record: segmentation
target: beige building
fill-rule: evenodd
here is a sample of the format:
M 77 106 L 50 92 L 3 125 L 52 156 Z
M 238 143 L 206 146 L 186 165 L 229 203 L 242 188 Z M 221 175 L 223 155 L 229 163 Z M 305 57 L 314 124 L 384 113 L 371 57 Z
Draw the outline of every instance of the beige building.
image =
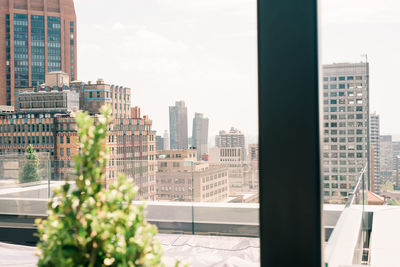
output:
M 41 111 L 44 109 L 50 110 L 49 109 L 60 111 L 79 111 L 79 93 L 74 91 L 67 90 L 61 91 L 51 90 L 53 91 L 39 91 L 41 92 L 28 91 L 20 92 L 18 96 L 19 103 L 18 107 L 20 111 L 31 111 L 29 112 L 37 111 Z
M 98 79 L 94 84 L 90 81 L 86 84 L 85 84 L 81 93 L 81 102 L 83 106 L 82 109 L 87 110 L 91 114 L 96 114 L 104 103 L 109 103 L 112 107 L 112 115 L 116 118 L 130 118 L 131 111 L 130 108 L 131 99 L 130 94 L 130 89 L 122 86 L 115 85 L 105 84 L 103 79 Z
M 174 150 L 158 151 L 158 158 L 157 187 L 157 196 L 158 200 L 173 201 L 217 202 L 223 202 L 227 201 L 229 193 L 228 178 L 228 169 L 225 167 L 204 162 L 197 161 L 197 151 L 194 149 L 186 150 Z
M 248 178 L 248 176 L 246 180 L 246 173 L 245 162 L 243 162 L 243 154 L 242 147 L 215 147 L 210 149 L 209 156 L 209 162 L 212 163 L 222 165 L 228 167 L 229 173 L 229 187 L 231 192 L 239 192 L 247 189 L 245 185 Z

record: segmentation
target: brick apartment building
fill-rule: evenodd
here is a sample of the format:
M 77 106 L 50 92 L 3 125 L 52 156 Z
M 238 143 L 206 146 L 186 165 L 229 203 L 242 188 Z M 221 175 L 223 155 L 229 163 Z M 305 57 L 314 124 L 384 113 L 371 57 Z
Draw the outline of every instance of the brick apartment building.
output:
M 7 109 L 0 109 L 0 154 L 23 153 L 28 145 L 32 144 L 37 152 L 48 152 L 51 163 L 51 178 L 57 180 L 62 180 L 69 176 L 73 175 L 73 156 L 78 153 L 76 115 L 77 108 L 75 104 L 68 105 L 68 101 L 61 101 L 61 106 L 49 104 L 55 102 L 54 97 L 63 97 L 70 92 L 74 92 L 79 95 L 80 109 L 87 111 L 97 120 L 99 103 L 112 105 L 114 118 L 109 126 L 107 144 L 110 151 L 110 160 L 107 169 L 107 178 L 111 181 L 117 177 L 119 173 L 124 173 L 135 182 L 139 189 L 139 199 L 156 200 L 156 164 L 155 133 L 152 129 L 152 121 L 146 116 L 140 116 L 140 109 L 136 107 L 130 108 L 130 90 L 120 86 L 106 85 L 101 79 L 95 84 L 86 84 L 82 83 L 78 86 L 66 83 L 57 85 L 56 79 L 51 79 L 60 73 L 56 72 L 47 76 L 49 80 L 42 86 L 24 91 L 20 91 L 19 98 L 21 105 L 16 112 L 11 112 Z M 25 105 L 30 106 L 38 105 L 42 108 L 33 109 L 25 108 Z M 96 92 L 91 97 L 87 94 L 91 92 Z M 85 101 L 80 101 L 83 96 Z M 97 92 L 101 92 L 99 98 Z M 105 93 L 109 92 L 109 98 Z

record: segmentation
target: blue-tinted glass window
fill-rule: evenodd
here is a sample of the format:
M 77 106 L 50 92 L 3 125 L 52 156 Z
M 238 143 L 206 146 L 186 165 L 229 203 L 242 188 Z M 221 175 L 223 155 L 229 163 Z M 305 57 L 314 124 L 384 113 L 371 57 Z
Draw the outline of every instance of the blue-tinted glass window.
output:
M 40 84 L 44 83 L 45 79 L 45 23 L 44 16 L 31 15 L 31 57 L 32 79 L 32 86 L 40 85 Z
M 345 80 L 345 77 L 344 76 L 340 76 L 339 79 L 339 81 L 341 81 Z
M 330 87 L 330 89 L 337 89 L 337 85 L 335 84 L 331 84 Z
M 331 100 L 331 104 L 337 104 L 337 100 Z
M 339 84 L 339 89 L 345 89 L 346 85 L 344 84 Z
M 328 89 L 328 85 L 326 84 L 324 84 L 324 89 Z
M 330 81 L 336 81 L 338 79 L 335 77 L 330 77 Z
M 347 76 L 347 80 L 354 80 L 354 77 L 352 76 Z
M 328 81 L 328 77 L 323 77 L 323 81 Z
M 48 72 L 56 71 L 61 70 L 61 28 L 60 17 L 47 16 L 47 30 L 48 38 L 47 36 L 48 46 Z
M 15 69 L 14 67 L 15 75 L 15 88 L 23 88 L 29 86 L 29 68 L 28 64 L 29 60 L 28 55 L 28 18 L 27 14 L 19 14 L 15 13 L 14 16 L 14 63 Z
M 11 71 L 10 64 L 11 55 L 10 36 L 11 38 L 10 31 L 10 15 L 8 14 L 6 14 L 6 61 L 6 82 L 7 86 L 6 91 L 6 99 L 7 105 L 11 105 L 11 93 L 10 95 L 11 90 L 10 85 L 11 87 L 11 78 L 10 80 L 11 75 Z

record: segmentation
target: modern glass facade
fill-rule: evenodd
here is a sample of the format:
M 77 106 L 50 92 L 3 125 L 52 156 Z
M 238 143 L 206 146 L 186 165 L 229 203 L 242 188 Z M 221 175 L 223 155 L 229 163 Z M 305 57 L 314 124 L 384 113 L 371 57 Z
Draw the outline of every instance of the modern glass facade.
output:
M 48 16 L 47 18 L 48 50 L 48 72 L 57 71 L 61 70 L 61 26 L 60 19 L 61 18 L 57 17 Z
M 35 15 L 31 15 L 31 56 L 32 78 L 32 86 L 36 86 L 44 83 L 45 79 L 45 23 L 44 16 Z
M 18 106 L 18 93 L 21 88 L 34 88 L 39 85 L 44 83 L 46 72 L 61 71 L 69 74 L 72 80 L 77 80 L 76 29 L 76 18 L 73 0 L 48 0 L 44 1 L 32 0 L 5 0 L 0 2 L 0 18 L 4 26 L 0 27 L 0 34 L 4 40 L 0 44 L 1 56 L 0 65 L 0 105 L 8 105 Z
M 75 80 L 74 59 L 75 61 L 74 54 L 74 45 L 75 41 L 74 36 L 74 21 L 70 21 L 70 62 L 70 72 L 71 80 Z
M 29 60 L 28 45 L 28 16 L 25 14 L 20 14 L 14 13 L 14 56 L 15 78 L 15 88 L 23 88 L 29 86 L 29 69 L 28 64 Z
M 6 13 L 6 103 L 7 105 L 11 105 L 11 66 L 10 62 L 11 58 L 10 52 L 11 54 L 10 34 L 10 15 Z

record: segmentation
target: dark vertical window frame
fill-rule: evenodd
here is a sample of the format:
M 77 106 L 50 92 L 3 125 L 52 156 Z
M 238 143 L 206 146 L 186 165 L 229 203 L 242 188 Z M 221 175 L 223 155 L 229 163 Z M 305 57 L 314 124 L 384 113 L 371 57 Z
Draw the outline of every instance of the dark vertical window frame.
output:
M 321 195 L 320 169 L 319 94 L 318 21 L 318 0 L 258 0 L 258 49 L 259 101 L 260 213 L 261 262 L 261 266 L 322 266 Z

